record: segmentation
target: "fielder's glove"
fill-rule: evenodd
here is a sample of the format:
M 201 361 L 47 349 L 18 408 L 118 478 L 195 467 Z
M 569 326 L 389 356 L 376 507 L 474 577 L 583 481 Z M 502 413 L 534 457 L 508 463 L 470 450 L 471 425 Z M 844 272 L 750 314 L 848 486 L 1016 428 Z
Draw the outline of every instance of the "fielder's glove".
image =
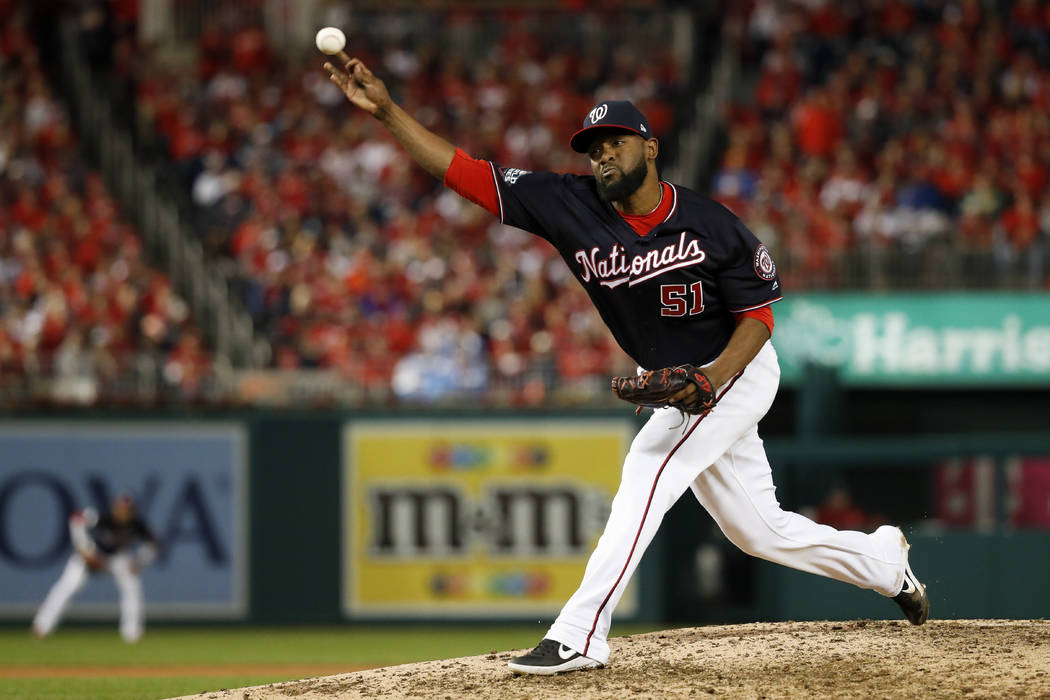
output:
M 92 553 L 81 553 L 87 567 L 90 572 L 99 572 L 104 570 L 106 566 L 106 561 L 102 556 Z
M 701 369 L 689 364 L 647 371 L 635 376 L 613 377 L 611 387 L 619 398 L 639 405 L 638 412 L 643 407 L 659 408 L 672 407 L 690 414 L 704 414 L 713 408 L 717 400 L 715 389 L 706 374 Z M 686 398 L 673 401 L 671 398 L 691 384 L 697 389 Z

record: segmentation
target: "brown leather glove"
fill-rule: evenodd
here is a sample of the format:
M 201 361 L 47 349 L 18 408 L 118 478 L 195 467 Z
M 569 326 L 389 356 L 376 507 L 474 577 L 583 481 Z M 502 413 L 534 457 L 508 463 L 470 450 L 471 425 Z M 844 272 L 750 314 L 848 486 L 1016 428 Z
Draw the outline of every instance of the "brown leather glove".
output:
M 647 371 L 639 375 L 615 377 L 612 380 L 612 388 L 619 398 L 642 406 L 655 408 L 674 407 L 691 414 L 703 414 L 709 411 L 715 406 L 717 399 L 712 383 L 702 369 L 689 364 Z M 672 398 L 692 383 L 696 390 L 685 398 L 673 401 Z

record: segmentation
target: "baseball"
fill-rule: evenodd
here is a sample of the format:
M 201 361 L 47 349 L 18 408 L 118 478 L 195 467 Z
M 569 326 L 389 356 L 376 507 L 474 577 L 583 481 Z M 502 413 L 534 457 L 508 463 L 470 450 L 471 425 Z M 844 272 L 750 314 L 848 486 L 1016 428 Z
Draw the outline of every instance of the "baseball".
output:
M 329 55 L 333 55 L 343 50 L 346 44 L 346 39 L 344 34 L 340 29 L 333 27 L 325 27 L 318 31 L 315 38 L 315 42 L 318 49 L 322 52 Z

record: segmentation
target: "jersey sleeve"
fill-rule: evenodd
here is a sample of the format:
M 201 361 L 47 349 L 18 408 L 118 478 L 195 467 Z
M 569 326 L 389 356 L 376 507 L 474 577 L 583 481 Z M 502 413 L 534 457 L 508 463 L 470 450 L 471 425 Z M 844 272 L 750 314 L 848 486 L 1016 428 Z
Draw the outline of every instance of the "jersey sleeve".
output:
M 135 534 L 141 541 L 140 545 L 134 549 L 134 555 L 135 565 L 140 569 L 144 569 L 152 563 L 158 555 L 160 550 L 160 543 L 153 532 L 141 517 L 137 517 L 134 523 Z
M 496 169 L 490 162 L 472 158 L 461 149 L 456 148 L 454 157 L 445 175 L 444 184 L 451 189 L 470 201 L 484 208 L 496 216 L 500 216 L 499 201 L 496 184 Z
M 749 312 L 766 306 L 781 299 L 781 285 L 774 261 L 768 250 L 741 221 L 735 220 L 730 225 L 726 263 L 720 272 L 718 284 L 729 311 L 733 313 Z
M 564 214 L 561 193 L 564 187 L 567 176 L 545 171 L 527 171 L 515 168 L 501 168 L 495 167 L 500 223 L 523 229 L 551 241 L 557 226 L 558 216 Z
M 134 523 L 135 533 L 137 537 L 150 544 L 155 546 L 159 543 L 158 539 L 142 518 L 136 518 Z
M 553 220 L 557 205 L 561 200 L 557 195 L 557 189 L 562 186 L 565 176 L 549 172 L 536 172 L 513 168 L 501 168 L 490 162 L 472 158 L 458 147 L 443 180 L 445 185 L 462 196 L 498 216 L 501 223 L 523 229 L 549 239 L 554 228 Z
M 769 305 L 758 308 L 734 314 L 738 325 L 744 318 L 753 318 L 763 323 L 767 328 L 771 336 L 774 328 L 774 318 L 772 309 Z
M 72 514 L 69 521 L 70 536 L 74 549 L 83 554 L 89 555 L 94 554 L 96 547 L 88 531 L 97 524 L 98 520 L 97 512 L 89 507 Z

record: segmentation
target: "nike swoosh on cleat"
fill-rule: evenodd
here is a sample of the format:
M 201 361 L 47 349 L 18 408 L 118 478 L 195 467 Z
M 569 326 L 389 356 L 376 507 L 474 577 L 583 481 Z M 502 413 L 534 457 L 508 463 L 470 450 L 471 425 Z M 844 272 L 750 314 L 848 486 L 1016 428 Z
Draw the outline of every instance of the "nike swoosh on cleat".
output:
M 567 660 L 572 658 L 576 653 L 574 650 L 568 647 L 563 644 L 559 645 L 558 654 L 563 660 Z

